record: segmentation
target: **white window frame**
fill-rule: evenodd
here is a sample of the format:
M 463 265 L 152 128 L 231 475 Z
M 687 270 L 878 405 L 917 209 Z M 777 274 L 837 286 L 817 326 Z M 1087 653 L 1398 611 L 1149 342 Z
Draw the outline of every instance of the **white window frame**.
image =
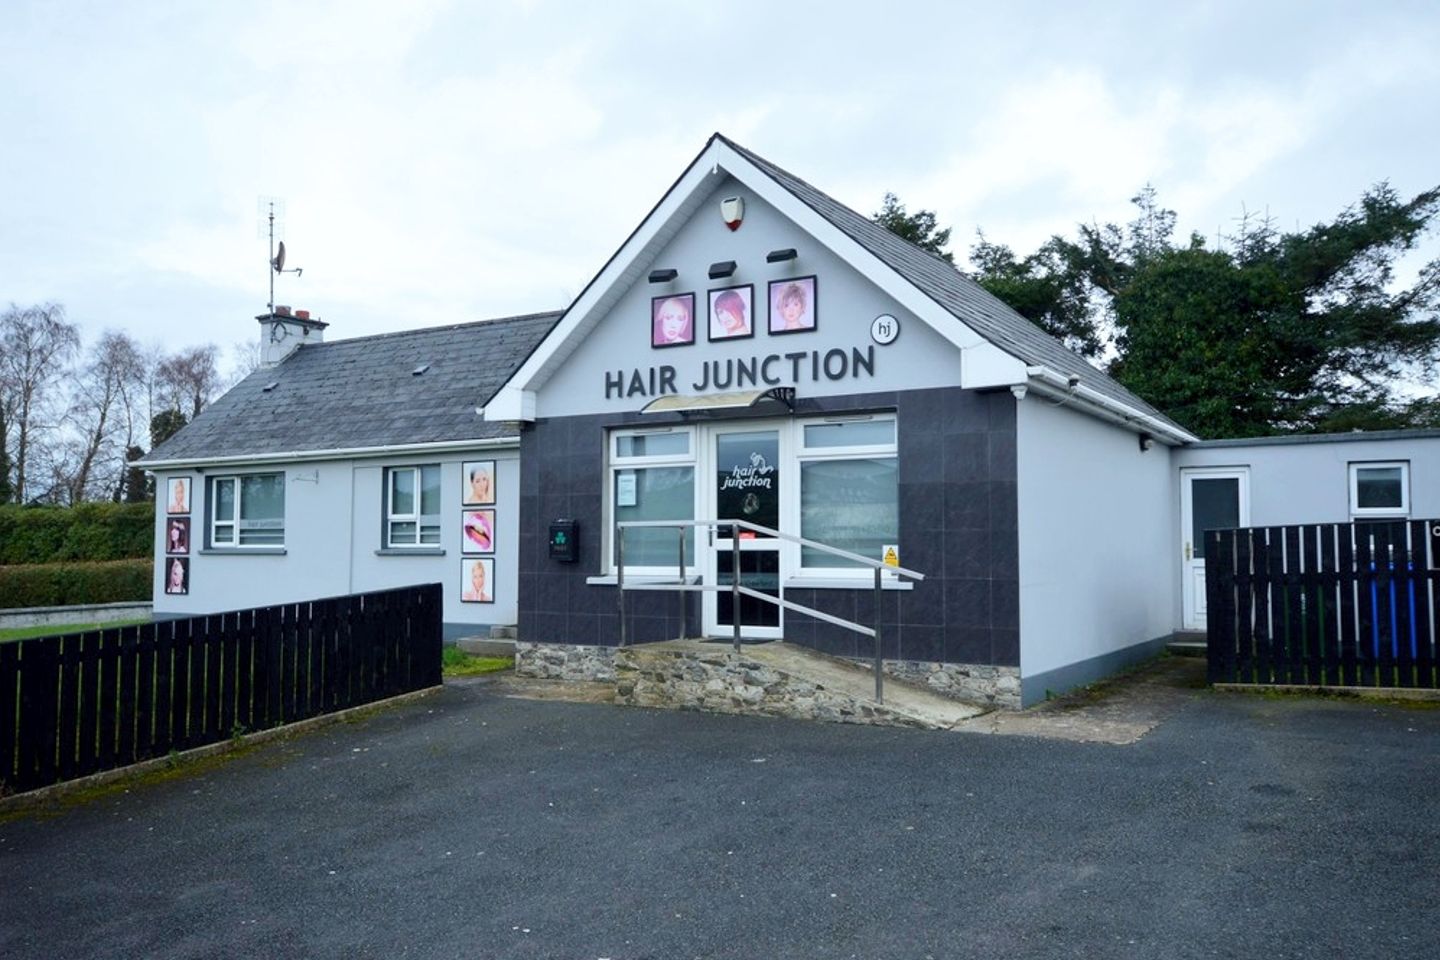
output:
M 793 492 L 795 530 L 804 537 L 801 514 L 803 499 L 803 468 L 806 463 L 826 461 L 893 459 L 897 466 L 896 479 L 898 489 L 898 418 L 896 413 L 839 415 L 796 421 Z M 807 447 L 806 426 L 867 421 L 892 423 L 891 442 L 882 444 L 856 444 L 845 446 Z M 873 580 L 873 569 L 866 567 L 805 566 L 803 562 L 803 548 L 797 548 L 794 561 L 794 575 L 797 580 L 828 578 Z M 895 544 L 899 545 L 899 529 L 895 533 Z M 886 571 L 886 577 L 894 575 Z
M 384 470 L 384 495 L 385 517 L 383 538 L 385 549 L 413 550 L 432 550 L 440 547 L 443 534 L 442 526 L 443 504 L 432 514 L 422 513 L 422 505 L 424 470 L 434 470 L 438 476 L 441 470 L 440 464 L 420 464 L 388 467 Z M 414 510 L 408 514 L 395 512 L 393 475 L 407 471 L 412 474 Z M 396 523 L 414 523 L 416 539 L 414 543 L 395 543 L 393 528 Z M 433 517 L 434 541 L 424 541 L 426 520 Z M 443 480 L 441 486 L 441 498 L 443 502 Z
M 251 477 L 280 477 L 283 498 L 286 475 L 284 471 L 261 471 L 257 472 L 210 477 L 207 490 L 208 534 L 208 545 L 209 549 L 244 551 L 259 551 L 283 549 L 285 545 L 285 517 L 283 508 L 280 520 L 280 541 L 275 543 L 253 544 L 241 544 L 240 539 L 242 480 Z M 228 517 L 220 518 L 218 511 L 218 487 L 225 482 L 233 484 L 232 511 Z M 221 527 L 229 529 L 231 535 L 229 541 L 223 541 L 216 535 Z
M 691 426 L 670 426 L 657 428 L 611 429 L 607 441 L 607 461 L 605 475 L 603 558 L 602 570 L 606 575 L 613 575 L 615 571 L 614 547 L 616 506 L 614 502 L 617 478 L 623 471 L 660 467 L 690 467 L 692 471 L 691 521 L 697 516 L 701 473 L 697 456 L 697 431 Z M 682 434 L 687 437 L 687 452 L 680 454 L 622 456 L 619 451 L 621 437 Z M 678 555 L 675 563 L 663 565 L 634 565 L 626 562 L 626 575 L 675 577 L 678 567 Z M 696 569 L 698 557 L 693 556 L 686 561 L 687 572 Z M 697 540 L 692 532 L 692 544 Z
M 1348 464 L 1348 479 L 1350 515 L 1352 519 L 1380 518 L 1397 519 L 1409 518 L 1411 509 L 1409 461 L 1353 461 Z M 1358 492 L 1359 471 L 1366 469 L 1392 469 L 1399 468 L 1400 472 L 1401 503 L 1399 507 L 1360 507 Z

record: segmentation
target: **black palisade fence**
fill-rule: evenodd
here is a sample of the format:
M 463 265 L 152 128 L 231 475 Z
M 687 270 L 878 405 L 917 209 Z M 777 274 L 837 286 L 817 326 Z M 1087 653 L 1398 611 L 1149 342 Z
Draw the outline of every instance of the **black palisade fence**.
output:
M 442 586 L 432 584 L 88 632 L 0 643 L 0 794 L 26 791 L 168 754 L 436 685 L 442 681 Z
M 1438 688 L 1436 645 L 1440 613 L 1440 520 L 1306 525 L 1211 531 L 1206 532 L 1206 577 L 1208 669 L 1210 682 L 1367 687 Z

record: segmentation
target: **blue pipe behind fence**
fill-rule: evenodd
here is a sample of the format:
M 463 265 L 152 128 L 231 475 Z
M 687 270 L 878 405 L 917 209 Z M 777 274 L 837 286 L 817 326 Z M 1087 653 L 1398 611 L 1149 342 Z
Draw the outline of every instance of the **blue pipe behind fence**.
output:
M 1410 655 L 1414 659 L 1418 654 L 1417 615 L 1417 605 L 1414 579 L 1408 581 Z M 1398 608 L 1395 581 L 1392 577 L 1389 581 L 1391 656 L 1398 656 L 1399 644 Z M 1372 621 L 1373 654 L 1378 660 L 1380 647 L 1380 626 L 1378 577 L 1371 581 Z M 1407 561 L 1406 570 L 1414 572 L 1414 564 Z M 1370 566 L 1371 572 L 1378 572 L 1377 566 L 1372 560 Z M 1391 563 L 1387 566 L 1393 573 L 1395 564 Z

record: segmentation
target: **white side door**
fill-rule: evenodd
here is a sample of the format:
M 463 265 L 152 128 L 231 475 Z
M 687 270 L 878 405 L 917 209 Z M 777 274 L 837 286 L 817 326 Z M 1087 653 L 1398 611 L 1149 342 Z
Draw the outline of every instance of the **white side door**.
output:
M 1248 467 L 1226 467 L 1222 468 L 1190 468 L 1181 470 L 1181 517 L 1183 624 L 1186 629 L 1203 630 L 1206 626 L 1206 591 L 1203 534 L 1208 530 L 1249 526 Z

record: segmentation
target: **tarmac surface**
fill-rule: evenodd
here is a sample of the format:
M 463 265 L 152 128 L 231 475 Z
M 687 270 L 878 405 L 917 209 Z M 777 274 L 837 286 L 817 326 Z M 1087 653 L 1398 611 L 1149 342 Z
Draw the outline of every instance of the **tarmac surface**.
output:
M 0 958 L 279 958 L 1092 957 L 1434 958 L 1440 954 L 1440 710 L 1327 699 L 1218 694 L 1143 675 L 1118 688 L 1021 716 L 1035 728 L 1005 736 L 794 722 L 517 697 L 525 691 L 495 679 L 453 685 L 417 702 L 34 811 L 0 817 Z M 1135 722 L 1126 695 L 1155 715 L 1139 739 L 1104 744 L 1065 737 L 1077 719 Z

